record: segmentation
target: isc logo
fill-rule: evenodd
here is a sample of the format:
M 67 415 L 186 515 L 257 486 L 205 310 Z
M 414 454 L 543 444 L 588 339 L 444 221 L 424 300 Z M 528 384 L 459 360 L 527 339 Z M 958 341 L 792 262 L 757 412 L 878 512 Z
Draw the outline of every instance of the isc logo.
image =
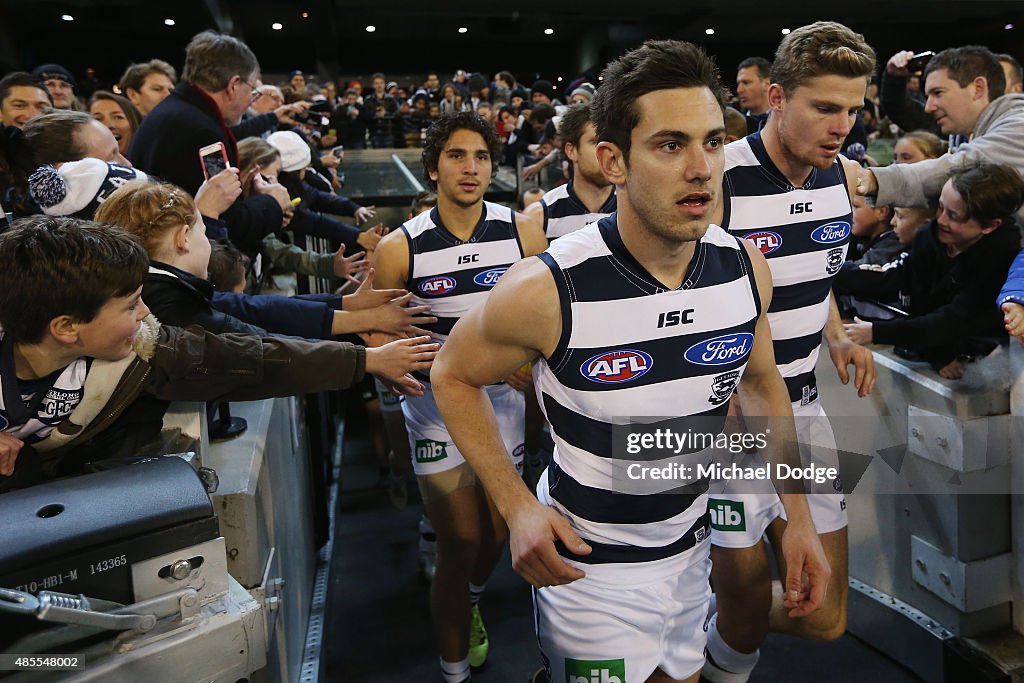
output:
M 423 294 L 431 296 L 440 296 L 453 290 L 456 286 L 456 280 L 449 276 L 436 276 L 420 283 L 419 288 Z
M 566 683 L 626 683 L 625 665 L 623 659 L 603 660 L 577 660 L 566 657 L 565 662 Z
M 709 498 L 708 502 L 712 528 L 721 531 L 746 531 L 745 521 L 744 506 L 742 502 Z
M 723 365 L 744 359 L 750 352 L 754 337 L 749 333 L 737 333 L 729 335 L 724 335 L 700 342 L 692 346 L 684 352 L 684 357 L 687 361 L 699 365 Z
M 482 286 L 492 287 L 496 284 L 498 280 L 508 269 L 506 266 L 485 271 L 477 274 L 473 279 L 476 284 Z
M 775 251 L 781 247 L 782 241 L 780 234 L 770 231 L 760 231 L 752 233 L 746 235 L 745 238 L 753 242 L 763 254 L 767 255 Z
M 614 350 L 597 355 L 582 363 L 580 370 L 582 375 L 590 380 L 601 383 L 620 383 L 633 380 L 647 373 L 653 365 L 653 360 L 650 355 L 641 351 L 631 350 Z
M 831 244 L 839 242 L 849 237 L 851 231 L 851 227 L 850 223 L 843 221 L 838 221 L 820 226 L 811 233 L 812 240 L 821 244 Z

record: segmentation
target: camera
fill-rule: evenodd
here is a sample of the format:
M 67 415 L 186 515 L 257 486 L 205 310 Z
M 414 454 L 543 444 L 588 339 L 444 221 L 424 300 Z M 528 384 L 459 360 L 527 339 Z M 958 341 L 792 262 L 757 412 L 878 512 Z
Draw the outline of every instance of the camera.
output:
M 329 102 L 327 100 L 314 102 L 310 108 L 292 117 L 297 121 L 308 125 L 321 127 L 330 125 L 329 116 L 332 112 Z
M 932 51 L 926 51 L 914 54 L 909 60 L 907 64 L 908 71 L 912 74 L 917 74 L 923 71 L 935 53 Z

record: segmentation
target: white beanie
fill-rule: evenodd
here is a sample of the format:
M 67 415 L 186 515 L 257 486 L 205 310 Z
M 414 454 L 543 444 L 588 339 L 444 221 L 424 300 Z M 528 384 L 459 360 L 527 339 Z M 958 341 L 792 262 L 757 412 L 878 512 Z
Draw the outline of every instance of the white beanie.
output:
M 138 179 L 145 180 L 148 175 L 133 168 L 106 162 L 93 158 L 86 158 L 82 160 L 64 163 L 57 169 L 50 165 L 39 167 L 29 178 L 29 190 L 32 197 L 46 215 L 55 216 L 71 215 L 91 219 L 100 205 L 117 189 L 128 182 Z
M 298 171 L 309 166 L 311 162 L 311 154 L 310 147 L 301 136 L 292 131 L 279 131 L 269 135 L 266 141 L 280 152 L 282 165 L 282 171 L 289 172 Z

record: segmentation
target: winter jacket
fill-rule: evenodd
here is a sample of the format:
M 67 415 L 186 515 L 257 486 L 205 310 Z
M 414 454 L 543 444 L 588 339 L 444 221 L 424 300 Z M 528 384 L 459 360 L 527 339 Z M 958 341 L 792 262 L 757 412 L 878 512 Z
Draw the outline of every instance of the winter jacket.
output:
M 1024 305 L 1024 249 L 1017 254 L 1010 267 L 1007 279 L 998 296 L 997 301 L 997 307 L 1007 302 L 1013 302 Z
M 860 292 L 869 297 L 879 290 L 890 291 L 895 281 L 903 294 L 910 297 L 911 318 L 874 322 L 873 339 L 875 343 L 909 347 L 918 351 L 935 366 L 941 367 L 971 348 L 970 337 L 1005 338 L 1001 312 L 991 305 L 1006 277 L 1011 263 L 1019 250 L 1019 232 L 1015 223 L 1009 219 L 964 252 L 951 259 L 947 254 L 946 246 L 938 241 L 935 221 L 917 230 L 911 251 L 897 268 L 872 272 L 862 272 L 865 282 L 870 274 L 872 282 Z
M 147 115 L 133 137 L 128 155 L 134 166 L 149 174 L 177 185 L 194 195 L 205 179 L 198 153 L 200 148 L 218 142 L 223 142 L 230 166 L 238 167 L 236 140 L 225 124 L 217 106 L 206 94 L 186 83 L 179 83 L 168 97 Z M 283 216 L 280 206 L 272 196 L 254 195 L 247 198 L 240 197 L 220 217 L 227 225 L 229 237 L 238 248 L 248 254 L 256 254 L 262 237 L 281 228 Z
M 145 395 L 168 401 L 246 401 L 347 388 L 362 379 L 365 372 L 365 348 L 351 344 L 336 342 L 311 342 L 295 339 L 232 334 L 216 335 L 196 326 L 181 328 L 161 325 L 153 315 L 143 321 L 132 352 L 124 359 L 114 362 L 93 360 L 84 387 L 84 397 L 73 412 L 44 439 L 21 450 L 16 467 L 37 465 L 45 476 L 52 476 L 69 450 L 94 438 L 109 426 L 135 401 Z M 9 483 L 0 476 L 0 492 Z
M 943 185 L 953 170 L 973 162 L 983 160 L 1008 165 L 1024 173 L 1024 94 L 1006 94 L 994 100 L 983 110 L 976 123 L 970 141 L 959 146 L 957 152 L 911 164 L 896 164 L 871 169 L 877 179 L 878 189 L 876 204 L 906 207 L 924 207 L 936 201 Z M 1018 224 L 1024 225 L 1024 206 L 1016 214 Z

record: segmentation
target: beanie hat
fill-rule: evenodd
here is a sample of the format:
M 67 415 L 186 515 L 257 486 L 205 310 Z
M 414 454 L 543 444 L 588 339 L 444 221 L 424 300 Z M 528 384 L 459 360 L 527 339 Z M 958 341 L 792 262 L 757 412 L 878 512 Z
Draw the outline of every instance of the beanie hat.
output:
M 510 92 L 509 99 L 519 97 L 525 100 L 529 98 L 529 93 L 525 89 L 520 86 L 518 86 Z
M 534 82 L 530 90 L 531 95 L 534 93 L 540 93 L 552 98 L 553 90 L 553 86 L 550 81 L 541 79 Z
M 592 101 L 596 91 L 595 87 L 586 81 L 575 88 L 570 94 L 570 98 L 579 95 L 586 97 L 587 101 Z
M 147 174 L 133 168 L 103 161 L 92 157 L 76 161 L 64 163 L 57 170 L 51 164 L 40 167 L 28 178 L 29 193 L 47 216 L 72 216 L 91 220 L 99 207 L 117 188 L 131 181 L 148 179 Z
M 311 162 L 311 151 L 309 146 L 302 137 L 292 131 L 279 131 L 268 136 L 267 142 L 281 154 L 282 171 L 289 172 L 297 171 L 308 167 Z
M 467 81 L 467 86 L 470 91 L 478 91 L 488 86 L 488 83 L 485 77 L 478 73 L 475 73 L 469 77 Z
M 72 88 L 76 88 L 77 84 L 75 79 L 69 70 L 62 66 L 57 64 L 45 64 L 36 67 L 32 72 L 33 76 L 37 77 L 40 81 L 44 81 L 50 78 L 58 78 L 70 84 Z

